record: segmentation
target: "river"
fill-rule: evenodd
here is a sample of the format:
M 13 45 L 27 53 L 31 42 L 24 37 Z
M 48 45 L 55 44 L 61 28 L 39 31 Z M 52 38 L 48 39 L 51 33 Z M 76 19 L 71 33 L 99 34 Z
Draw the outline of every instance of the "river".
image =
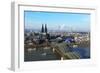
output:
M 82 48 L 76 47 L 78 48 L 72 48 L 71 51 L 76 52 L 79 54 L 81 59 L 86 59 L 90 58 L 90 48 Z

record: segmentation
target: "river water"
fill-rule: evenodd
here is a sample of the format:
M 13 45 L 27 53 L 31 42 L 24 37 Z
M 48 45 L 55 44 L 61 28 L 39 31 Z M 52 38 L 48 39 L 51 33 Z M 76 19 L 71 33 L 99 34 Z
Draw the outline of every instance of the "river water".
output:
M 90 48 L 73 48 L 70 50 L 79 54 L 81 59 L 86 59 L 90 58 Z

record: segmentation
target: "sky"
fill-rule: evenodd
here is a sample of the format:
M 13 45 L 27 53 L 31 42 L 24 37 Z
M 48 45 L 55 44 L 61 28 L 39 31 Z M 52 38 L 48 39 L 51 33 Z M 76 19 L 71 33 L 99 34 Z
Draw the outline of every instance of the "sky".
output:
M 44 25 L 47 24 L 48 31 L 49 30 L 59 30 L 63 31 L 61 30 L 68 31 L 88 31 L 89 33 L 90 29 L 90 14 L 83 13 L 85 14 L 81 13 L 69 13 L 65 12 L 67 13 L 55 12 L 40 12 L 36 11 L 38 12 L 34 11 L 24 11 L 24 19 L 25 29 L 41 29 L 43 23 Z

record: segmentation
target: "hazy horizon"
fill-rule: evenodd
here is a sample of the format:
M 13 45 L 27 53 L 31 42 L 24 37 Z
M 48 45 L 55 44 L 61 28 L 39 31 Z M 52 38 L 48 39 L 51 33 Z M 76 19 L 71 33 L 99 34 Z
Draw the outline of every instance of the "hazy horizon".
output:
M 44 27 L 46 23 L 47 25 L 48 31 L 53 30 L 66 31 L 70 32 L 68 31 L 75 31 L 79 32 L 77 31 L 84 32 L 90 32 L 90 14 L 86 14 L 74 13 L 69 13 L 65 12 L 67 13 L 55 12 L 38 12 L 28 11 L 24 11 L 24 15 L 25 19 L 24 18 L 25 22 L 24 20 L 25 24 L 25 29 L 37 30 L 41 30 L 42 24 L 44 24 Z

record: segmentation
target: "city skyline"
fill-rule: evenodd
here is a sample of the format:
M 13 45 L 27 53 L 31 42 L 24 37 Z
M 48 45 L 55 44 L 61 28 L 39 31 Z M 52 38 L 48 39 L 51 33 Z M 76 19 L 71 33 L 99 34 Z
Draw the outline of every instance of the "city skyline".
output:
M 79 13 L 69 13 L 65 12 L 67 13 L 55 12 L 40 12 L 36 11 L 38 12 L 30 11 L 24 11 L 24 15 L 25 29 L 41 29 L 41 27 L 44 23 L 44 25 L 47 24 L 48 30 L 54 30 L 69 31 L 82 31 L 89 32 L 90 30 L 90 14 L 86 14 L 85 12 L 85 14 Z

